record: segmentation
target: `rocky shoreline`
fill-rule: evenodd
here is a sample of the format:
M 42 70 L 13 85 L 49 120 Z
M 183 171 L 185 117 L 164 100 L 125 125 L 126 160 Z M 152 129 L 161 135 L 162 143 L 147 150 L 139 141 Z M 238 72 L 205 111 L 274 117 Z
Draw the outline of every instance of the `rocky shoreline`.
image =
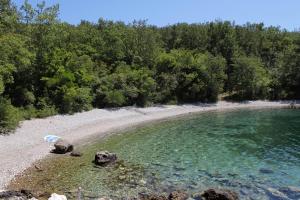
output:
M 107 200 L 119 199 L 122 200 L 237 200 L 241 199 L 239 196 L 238 192 L 225 188 L 209 188 L 203 191 L 192 193 L 187 191 L 183 189 L 176 189 L 172 191 L 168 192 L 141 192 L 136 196 L 125 196 L 120 198 L 115 196 L 101 197 L 91 194 L 80 187 L 78 190 L 66 193 L 65 195 L 63 194 L 50 193 L 37 191 L 32 191 L 24 189 L 17 191 L 4 191 L 0 192 L 0 199 L 19 200 L 35 200 L 39 199 L 41 200 L 45 199 L 52 200 L 61 200 L 74 199 L 79 200 L 84 199 Z M 298 199 L 300 198 L 300 188 L 296 187 L 284 187 L 279 189 L 271 188 L 265 188 L 266 192 L 271 199 L 289 200 Z M 120 167 L 120 165 L 122 169 L 124 167 L 118 163 L 118 156 L 114 153 L 106 151 L 99 151 L 95 153 L 93 162 L 89 162 L 96 167 L 104 168 L 110 166 Z M 70 155 L 73 156 L 72 153 L 76 153 L 76 156 L 80 156 L 80 152 L 74 152 L 73 150 L 70 154 L 70 147 L 74 148 L 74 145 L 66 141 L 62 140 L 58 140 L 54 145 L 53 153 Z M 274 172 L 270 170 L 262 168 L 259 172 L 267 174 Z
M 125 200 L 189 200 L 239 200 L 238 196 L 235 192 L 225 189 L 209 189 L 203 192 L 190 195 L 186 192 L 180 190 L 174 191 L 168 194 L 145 193 L 141 193 L 136 197 L 124 197 L 120 199 Z M 21 190 L 19 191 L 6 191 L 0 192 L 0 199 L 15 200 L 36 200 L 40 199 L 57 200 L 67 200 L 67 197 L 65 195 L 61 195 L 54 193 L 50 195 L 50 194 L 27 191 L 28 190 Z M 78 199 L 76 200 L 86 199 L 80 192 L 80 189 L 76 197 L 69 199 Z M 113 200 L 108 197 L 92 197 L 88 199 L 103 200 Z
M 240 199 L 237 193 L 234 191 L 222 188 L 210 188 L 206 190 L 196 193 L 191 194 L 183 190 L 176 190 L 172 192 L 168 193 L 139 193 L 138 196 L 125 196 L 121 198 L 107 197 L 98 197 L 94 195 L 85 194 L 80 187 L 76 193 L 72 195 L 69 194 L 67 195 L 52 193 L 53 194 L 43 192 L 35 191 L 22 190 L 18 191 L 4 191 L 0 192 L 0 199 L 7 200 L 42 200 L 46 199 L 51 200 L 65 200 L 69 199 L 80 200 L 84 199 L 105 200 L 113 200 L 117 199 L 124 200 L 238 200 Z M 270 199 L 291 200 L 296 200 L 300 198 L 300 188 L 294 187 L 285 187 L 278 190 L 269 188 L 269 195 Z M 68 199 L 67 196 L 71 196 Z

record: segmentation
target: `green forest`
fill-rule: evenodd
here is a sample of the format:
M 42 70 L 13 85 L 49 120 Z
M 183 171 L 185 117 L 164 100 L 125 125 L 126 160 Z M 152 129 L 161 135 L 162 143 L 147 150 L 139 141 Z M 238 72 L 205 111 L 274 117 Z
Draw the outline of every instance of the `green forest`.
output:
M 59 20 L 59 4 L 48 7 L 43 1 L 37 5 L 30 5 L 26 0 L 22 7 L 16 7 L 11 0 L 0 0 L 0 132 L 5 133 L 15 128 L 21 120 L 36 117 L 44 117 L 60 113 L 65 113 L 69 114 L 96 108 L 128 106 L 134 105 L 143 107 L 155 104 L 174 104 L 200 102 L 215 102 L 221 98 L 233 100 L 244 100 L 267 99 L 271 100 L 292 99 L 300 99 L 300 34 L 297 30 L 292 32 L 276 27 L 266 27 L 262 24 L 248 23 L 244 25 L 237 25 L 233 22 L 225 21 L 218 21 L 192 24 L 182 23 L 160 27 L 150 25 L 144 20 L 137 21 L 127 24 L 123 22 L 105 20 L 100 18 L 97 23 L 84 21 L 76 26 Z

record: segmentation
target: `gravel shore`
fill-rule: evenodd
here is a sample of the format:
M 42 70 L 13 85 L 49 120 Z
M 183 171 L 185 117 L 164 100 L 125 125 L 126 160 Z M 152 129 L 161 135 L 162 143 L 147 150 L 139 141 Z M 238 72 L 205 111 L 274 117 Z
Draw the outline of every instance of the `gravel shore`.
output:
M 128 107 L 117 109 L 96 109 L 86 112 L 79 113 L 72 115 L 58 115 L 42 119 L 35 119 L 23 121 L 18 129 L 14 133 L 7 136 L 0 136 L 0 190 L 5 189 L 5 185 L 16 175 L 32 165 L 36 161 L 48 155 L 50 151 L 51 146 L 43 140 L 44 136 L 51 134 L 59 136 L 71 142 L 76 143 L 89 138 L 103 136 L 110 132 L 138 125 L 147 122 L 155 121 L 168 118 L 186 114 L 216 110 L 221 110 L 243 108 L 256 108 L 279 107 L 285 107 L 290 105 L 290 102 L 284 101 L 277 102 L 263 101 L 251 101 L 240 103 L 233 103 L 221 101 L 215 104 L 172 105 L 161 106 L 157 106 L 145 108 Z

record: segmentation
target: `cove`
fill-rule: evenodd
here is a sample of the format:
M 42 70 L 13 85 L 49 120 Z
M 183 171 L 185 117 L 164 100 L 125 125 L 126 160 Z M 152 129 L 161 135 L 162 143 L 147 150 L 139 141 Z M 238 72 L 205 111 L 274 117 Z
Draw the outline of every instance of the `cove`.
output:
M 152 124 L 139 128 L 93 141 L 91 144 L 79 147 L 84 156 L 76 158 L 63 155 L 55 155 L 38 163 L 42 171 L 38 170 L 34 167 L 28 170 L 8 187 L 11 188 L 25 188 L 31 190 L 66 193 L 70 198 L 75 196 L 78 187 L 82 187 L 86 199 L 103 196 L 109 197 L 113 199 L 120 199 L 124 197 L 134 197 L 140 192 L 167 192 L 177 189 L 183 189 L 191 193 L 199 192 L 211 187 L 218 187 L 231 189 L 237 192 L 241 199 L 273 199 L 272 190 L 281 191 L 287 187 L 300 187 L 300 110 L 282 109 L 240 109 L 240 110 L 208 112 Z M 117 153 L 119 160 L 115 165 L 102 168 L 97 167 L 92 163 L 95 152 L 101 150 L 106 150 Z

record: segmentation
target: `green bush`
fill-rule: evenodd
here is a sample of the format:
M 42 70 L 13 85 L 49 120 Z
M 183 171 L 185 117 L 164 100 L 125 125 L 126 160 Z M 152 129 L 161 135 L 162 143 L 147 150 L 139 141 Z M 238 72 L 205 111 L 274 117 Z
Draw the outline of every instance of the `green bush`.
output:
M 106 93 L 106 95 L 104 99 L 107 105 L 112 107 L 116 107 L 121 106 L 125 103 L 126 100 L 125 97 L 121 91 L 115 90 L 114 91 L 110 91 Z
M 91 89 L 87 88 L 82 88 L 72 87 L 68 88 L 64 86 L 62 92 L 63 96 L 61 104 L 60 111 L 63 113 L 70 113 L 79 112 L 87 110 L 90 110 L 92 107 L 92 102 L 93 98 L 91 94 Z
M 21 114 L 19 110 L 13 106 L 11 104 L 8 100 L 2 99 L 0 101 L 0 134 L 5 134 L 13 130 L 18 126 L 20 120 L 21 122 L 22 118 Z
M 22 107 L 19 109 L 22 117 L 23 118 L 27 120 L 34 118 L 36 118 L 36 111 L 37 111 L 35 107 L 31 105 L 24 107 Z
M 36 117 L 40 118 L 44 118 L 49 116 L 54 115 L 58 113 L 57 108 L 52 104 L 51 103 L 49 99 L 47 98 L 41 98 L 39 99 L 38 100 L 38 101 L 36 105 L 37 110 L 36 111 Z

